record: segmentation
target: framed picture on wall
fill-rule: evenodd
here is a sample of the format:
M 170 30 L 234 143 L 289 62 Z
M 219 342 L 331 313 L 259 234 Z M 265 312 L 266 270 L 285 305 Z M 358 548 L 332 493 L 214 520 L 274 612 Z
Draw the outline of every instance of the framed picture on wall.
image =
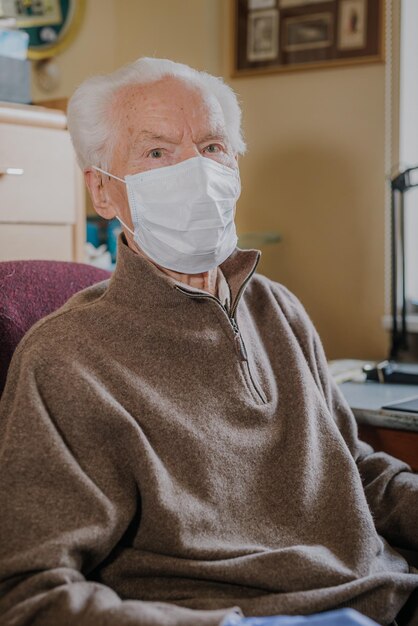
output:
M 28 58 L 34 62 L 52 57 L 63 51 L 75 38 L 80 28 L 85 13 L 86 0 L 0 0 L 0 17 L 13 19 L 16 27 L 27 32 L 29 36 Z
M 249 14 L 248 23 L 247 48 L 247 58 L 251 61 L 266 61 L 276 59 L 278 55 L 278 14 L 276 10 L 267 10 L 263 11 L 254 11 Z
M 278 72 L 345 65 L 356 63 L 378 62 L 383 61 L 384 0 L 231 0 L 233 8 L 233 63 L 232 74 L 236 76 L 272 72 Z

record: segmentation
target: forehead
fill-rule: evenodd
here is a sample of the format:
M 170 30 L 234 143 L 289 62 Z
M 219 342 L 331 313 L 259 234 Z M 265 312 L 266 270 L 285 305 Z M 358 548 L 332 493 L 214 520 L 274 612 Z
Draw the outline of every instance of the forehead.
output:
M 137 136 L 141 136 L 145 131 L 159 135 L 183 135 L 186 130 L 195 135 L 223 132 L 225 124 L 222 110 L 218 101 L 212 94 L 205 92 L 186 82 L 175 78 L 168 77 L 149 84 L 128 86 L 119 90 L 112 101 L 112 111 L 119 119 L 119 132 L 131 141 Z

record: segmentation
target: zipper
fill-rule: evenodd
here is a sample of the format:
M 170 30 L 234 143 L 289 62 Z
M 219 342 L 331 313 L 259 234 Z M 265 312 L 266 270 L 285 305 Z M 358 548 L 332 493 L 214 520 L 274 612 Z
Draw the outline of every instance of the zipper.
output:
M 267 400 L 256 382 L 253 376 L 251 369 L 245 344 L 238 326 L 236 319 L 231 314 L 231 318 L 228 314 L 225 308 L 221 305 L 221 306 L 227 315 L 234 332 L 234 338 L 236 350 L 238 355 L 241 359 L 242 362 L 246 363 L 248 374 L 253 388 L 258 398 L 263 404 L 267 404 Z
M 232 307 L 231 308 L 231 319 L 235 319 L 235 312 L 242 294 L 246 286 L 253 275 L 254 274 L 258 264 L 258 260 L 257 262 L 245 280 L 242 284 L 238 292 Z
M 234 333 L 234 343 L 236 352 L 242 363 L 246 364 L 247 369 L 252 388 L 258 398 L 263 404 L 267 404 L 267 400 L 254 378 L 251 369 L 246 348 L 237 322 L 234 315 L 237 307 L 237 304 L 246 284 L 251 277 L 255 270 L 255 267 L 253 271 L 248 277 L 241 287 L 237 295 L 234 305 L 229 315 L 227 310 L 217 298 L 208 294 L 192 293 L 176 285 L 175 288 L 190 297 L 213 300 L 223 310 Z
M 240 333 L 238 325 L 235 319 L 229 316 L 225 308 L 221 305 L 224 310 L 228 316 L 228 318 L 234 332 L 234 338 L 236 350 L 238 355 L 242 361 L 248 361 L 248 357 L 244 342 Z

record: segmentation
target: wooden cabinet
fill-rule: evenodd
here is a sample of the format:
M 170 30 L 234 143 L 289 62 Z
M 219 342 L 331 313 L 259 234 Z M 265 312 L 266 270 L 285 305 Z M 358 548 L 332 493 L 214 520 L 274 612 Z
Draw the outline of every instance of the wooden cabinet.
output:
M 418 472 L 418 432 L 410 431 L 404 431 L 387 428 L 373 426 L 368 424 L 359 424 L 359 438 L 368 443 L 377 451 L 382 451 L 387 453 L 408 463 L 415 472 Z
M 0 103 L 0 260 L 33 259 L 48 259 L 74 261 L 82 261 L 85 236 L 85 198 L 83 178 L 77 165 L 74 152 L 66 125 L 66 115 L 62 112 L 41 107 Z

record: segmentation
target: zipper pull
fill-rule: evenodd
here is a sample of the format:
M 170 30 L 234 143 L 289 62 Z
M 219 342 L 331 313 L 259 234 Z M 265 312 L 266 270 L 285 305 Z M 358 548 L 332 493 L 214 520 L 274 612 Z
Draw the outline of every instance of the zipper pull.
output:
M 231 325 L 234 331 L 235 335 L 235 347 L 238 355 L 242 361 L 248 361 L 248 358 L 246 350 L 245 345 L 241 336 L 236 320 L 232 316 L 230 319 Z
M 238 334 L 240 333 L 239 328 L 236 321 L 234 317 L 229 317 L 231 325 L 232 326 L 235 333 Z

